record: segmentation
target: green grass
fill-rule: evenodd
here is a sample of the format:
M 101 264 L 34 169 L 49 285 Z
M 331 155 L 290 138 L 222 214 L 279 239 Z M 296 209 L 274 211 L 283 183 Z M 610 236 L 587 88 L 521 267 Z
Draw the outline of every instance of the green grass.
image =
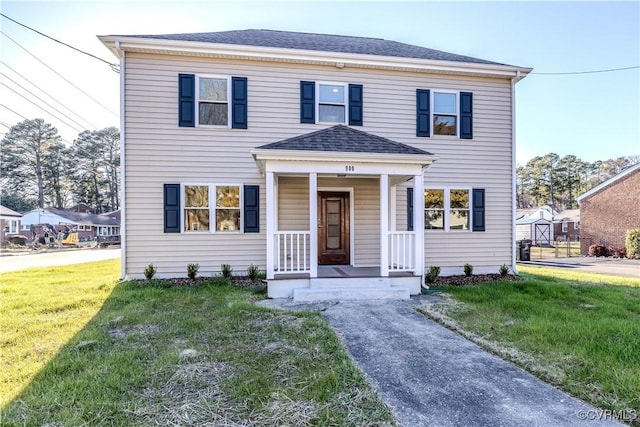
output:
M 525 280 L 518 282 L 494 282 L 472 287 L 448 287 L 444 291 L 456 300 L 424 311 L 446 323 L 453 318 L 453 325 L 483 345 L 575 395 L 603 409 L 618 410 L 633 409 L 640 412 L 640 289 L 632 286 L 619 286 L 619 277 L 613 278 L 615 286 L 605 284 L 609 279 L 601 275 L 571 273 L 572 280 L 564 280 L 549 276 L 524 274 Z M 599 285 L 585 283 L 595 280 L 598 275 Z M 553 275 L 565 275 L 563 270 Z
M 234 287 L 219 278 L 191 287 L 165 287 L 161 281 L 116 283 L 117 263 L 110 261 L 71 267 L 62 274 L 57 270 L 40 269 L 27 273 L 12 273 L 1 276 L 3 297 L 12 301 L 9 310 L 2 309 L 2 322 L 15 332 L 12 338 L 2 340 L 2 351 L 11 346 L 13 354 L 31 354 L 41 345 L 54 349 L 41 355 L 42 363 L 30 362 L 21 367 L 22 375 L 12 374 L 19 368 L 20 360 L 3 361 L 2 372 L 11 372 L 2 390 L 12 390 L 2 415 L 2 425 L 199 425 L 204 423 L 237 425 L 364 425 L 394 422 L 390 412 L 356 368 L 335 335 L 318 313 L 285 312 L 258 307 L 253 302 L 264 297 L 264 293 L 255 289 Z M 49 298 L 62 280 L 66 287 L 54 305 Z M 43 323 L 36 329 L 21 333 L 21 324 Z M 58 317 L 75 319 L 66 323 Z M 52 329 L 66 329 L 63 334 Z

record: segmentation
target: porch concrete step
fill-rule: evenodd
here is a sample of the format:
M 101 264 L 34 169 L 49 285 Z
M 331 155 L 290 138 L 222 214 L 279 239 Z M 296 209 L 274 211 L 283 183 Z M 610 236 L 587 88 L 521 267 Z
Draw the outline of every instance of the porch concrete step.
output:
M 336 277 L 334 278 L 314 278 L 310 279 L 310 287 L 319 289 L 324 288 L 355 287 L 357 286 L 362 287 L 387 287 L 391 285 L 391 281 L 389 277 Z
M 370 300 L 383 299 L 402 300 L 410 298 L 410 292 L 408 288 L 397 286 L 372 286 L 368 287 L 350 286 L 341 286 L 343 287 L 311 288 L 301 288 L 293 290 L 293 300 L 299 302 L 312 302 L 334 300 Z

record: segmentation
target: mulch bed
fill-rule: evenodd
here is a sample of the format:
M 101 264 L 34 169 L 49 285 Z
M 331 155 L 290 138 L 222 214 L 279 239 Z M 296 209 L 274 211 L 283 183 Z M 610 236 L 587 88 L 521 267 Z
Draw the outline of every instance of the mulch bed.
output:
M 152 279 L 155 284 L 161 284 L 169 286 L 181 287 L 194 286 L 207 282 L 210 282 L 216 279 L 216 277 L 196 277 L 195 279 L 183 278 Z M 245 276 L 232 277 L 230 281 L 232 285 L 243 287 L 249 287 L 262 286 L 266 287 L 266 284 L 260 279 L 253 280 Z M 143 283 L 147 281 L 143 279 L 138 280 L 138 282 Z
M 479 274 L 469 276 L 461 275 L 437 277 L 434 283 L 429 284 L 430 287 L 445 286 L 466 286 L 482 284 L 482 283 L 494 281 L 518 281 L 523 280 L 521 277 L 513 275 L 500 276 L 499 274 Z

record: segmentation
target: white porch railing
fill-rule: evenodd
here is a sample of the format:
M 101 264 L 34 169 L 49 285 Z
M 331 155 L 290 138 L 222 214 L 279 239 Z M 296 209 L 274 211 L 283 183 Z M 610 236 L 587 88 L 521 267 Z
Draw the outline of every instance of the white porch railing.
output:
M 389 237 L 389 245 L 388 249 L 389 259 L 389 271 L 414 271 L 415 253 L 415 232 L 411 231 L 396 231 L 388 233 Z
M 275 257 L 275 264 L 274 273 L 278 274 L 305 273 L 310 273 L 310 231 L 279 231 L 274 233 Z

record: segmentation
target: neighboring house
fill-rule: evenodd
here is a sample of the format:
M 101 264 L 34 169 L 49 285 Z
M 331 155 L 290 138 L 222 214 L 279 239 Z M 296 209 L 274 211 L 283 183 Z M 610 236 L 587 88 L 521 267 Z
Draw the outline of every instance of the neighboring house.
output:
M 579 241 L 580 235 L 580 209 L 568 209 L 559 213 L 553 217 L 554 231 L 555 240 L 568 241 Z
M 594 244 L 603 245 L 607 248 L 620 248 L 625 247 L 626 232 L 630 229 L 640 228 L 640 163 L 630 167 L 578 197 L 578 201 L 580 208 L 580 224 L 581 254 L 587 255 L 590 246 Z
M 159 277 L 184 277 L 188 263 L 199 263 L 201 274 L 219 273 L 221 264 L 230 264 L 238 275 L 254 264 L 267 271 L 269 297 L 326 298 L 342 284 L 340 297 L 394 295 L 404 298 L 419 292 L 423 274 L 428 266 L 440 266 L 443 274 L 461 274 L 467 262 L 479 273 L 497 273 L 502 263 L 515 267 L 514 222 L 514 133 L 513 112 L 515 84 L 532 70 L 380 39 L 261 30 L 244 30 L 213 33 L 135 36 L 100 36 L 100 40 L 120 58 L 122 107 L 123 221 L 123 277 L 142 278 L 145 265 L 155 264 Z
M 81 241 L 94 239 L 100 235 L 120 235 L 120 223 L 119 214 L 116 213 L 99 215 L 90 213 L 76 212 L 68 210 L 50 208 L 36 209 L 23 214 L 21 234 L 31 239 L 34 233 L 41 234 L 44 227 L 52 226 L 58 231 L 78 231 L 78 237 Z
M 8 237 L 12 235 L 16 235 L 20 233 L 21 223 L 22 214 L 0 205 L 0 245 L 4 246 L 6 242 Z

